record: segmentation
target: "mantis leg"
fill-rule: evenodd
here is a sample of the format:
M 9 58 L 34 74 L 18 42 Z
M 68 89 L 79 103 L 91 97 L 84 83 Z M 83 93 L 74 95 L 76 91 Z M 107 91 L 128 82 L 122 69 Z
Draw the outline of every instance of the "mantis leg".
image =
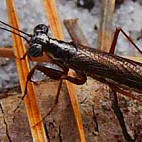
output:
M 109 89 L 110 93 L 110 97 L 112 102 L 112 108 L 118 120 L 124 136 L 126 140 L 133 142 L 134 141 L 129 134 L 127 130 L 126 125 L 125 123 L 123 114 L 119 106 L 118 101 L 117 94 L 114 88 L 112 87 L 114 86 L 109 85 L 110 87 L 110 91 Z M 115 31 L 111 47 L 109 51 L 109 53 L 114 53 L 115 48 L 120 31 L 121 32 L 124 34 L 124 35 L 133 45 L 141 54 L 142 52 L 133 41 L 121 28 L 116 28 L 116 31 Z
M 63 74 L 60 78 L 60 82 L 58 88 L 56 97 L 55 101 L 53 105 L 48 112 L 48 113 L 45 114 L 40 121 L 36 123 L 33 127 L 34 127 L 39 123 L 45 119 L 53 110 L 57 104 L 58 102 L 60 91 L 62 83 L 63 80 L 67 80 L 73 83 L 73 84 L 80 85 L 84 84 L 85 83 L 87 79 L 86 75 L 82 73 L 76 72 L 76 77 L 72 77 L 65 74 Z
M 132 44 L 138 51 L 139 52 L 142 54 L 142 52 L 134 42 L 131 37 L 128 36 L 123 30 L 124 29 L 122 29 L 120 27 L 116 28 L 116 31 L 115 31 L 112 43 L 111 47 L 109 51 L 109 53 L 114 53 L 115 48 L 119 34 L 121 31 L 123 34 Z
M 46 75 L 50 77 L 52 79 L 56 80 L 60 80 L 60 79 L 63 74 L 67 74 L 68 70 L 69 69 L 62 68 L 63 71 L 56 70 L 49 67 L 46 67 L 42 65 L 36 65 L 36 66 L 32 68 L 27 77 L 26 83 L 25 86 L 24 94 L 21 99 L 20 103 L 19 103 L 14 111 L 15 113 L 17 110 L 20 106 L 20 105 L 24 99 L 27 93 L 28 83 L 29 82 L 34 82 L 31 80 L 33 75 L 36 70 L 38 70 L 42 72 Z M 58 86 L 57 97 L 60 92 L 60 89 Z M 63 66 L 62 64 L 61 66 Z M 59 86 L 61 86 L 60 84 Z
M 37 65 L 33 68 L 32 68 L 27 77 L 26 83 L 25 86 L 24 94 L 22 98 L 20 103 L 19 104 L 16 108 L 14 112 L 16 112 L 16 111 L 19 107 L 22 101 L 25 97 L 27 93 L 28 82 L 33 80 L 31 80 L 31 79 L 35 71 L 38 70 L 42 72 L 46 75 L 52 79 L 56 80 L 60 80 L 60 81 L 57 92 L 55 101 L 53 107 L 51 107 L 50 111 L 44 116 L 42 120 L 53 111 L 54 108 L 58 102 L 58 100 L 61 88 L 62 82 L 63 80 L 67 80 L 75 84 L 80 85 L 85 83 L 87 79 L 86 75 L 85 74 L 76 72 L 77 76 L 76 77 L 72 77 L 67 75 L 68 71 L 68 68 L 63 66 L 64 65 L 60 65 L 59 63 L 60 68 L 61 67 L 63 71 L 58 70 L 50 68 L 51 67 L 46 67 L 42 65 Z
M 23 100 L 26 94 L 27 94 L 27 90 L 28 82 L 32 80 L 31 79 L 33 75 L 36 70 L 43 72 L 46 76 L 50 77 L 51 79 L 58 80 L 60 79 L 62 75 L 67 74 L 68 71 L 64 69 L 63 70 L 63 71 L 58 70 L 50 68 L 51 67 L 46 67 L 42 65 L 37 65 L 33 68 L 32 68 L 27 77 L 25 88 L 24 95 L 22 98 Z
M 67 75 L 63 75 L 61 78 L 61 79 L 70 81 L 72 83 L 77 85 L 81 85 L 85 83 L 87 79 L 86 75 L 83 73 L 77 72 L 76 70 L 76 75 L 77 76 L 73 77 Z

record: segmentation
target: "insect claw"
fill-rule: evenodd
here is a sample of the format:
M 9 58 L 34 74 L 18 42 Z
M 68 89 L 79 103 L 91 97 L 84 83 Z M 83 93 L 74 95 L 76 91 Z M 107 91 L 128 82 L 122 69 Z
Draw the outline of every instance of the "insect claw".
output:
M 21 104 L 25 97 L 27 93 L 27 84 L 24 91 L 24 94 L 21 98 L 19 103 L 16 108 L 15 108 L 13 112 L 14 112 L 14 115 L 18 109 L 19 109 Z M 15 118 L 14 116 L 13 120 Z
M 19 109 L 22 102 L 21 100 L 18 105 L 14 110 L 13 113 L 14 111 L 14 115 L 18 109 Z M 14 116 L 14 118 L 15 118 L 15 117 Z

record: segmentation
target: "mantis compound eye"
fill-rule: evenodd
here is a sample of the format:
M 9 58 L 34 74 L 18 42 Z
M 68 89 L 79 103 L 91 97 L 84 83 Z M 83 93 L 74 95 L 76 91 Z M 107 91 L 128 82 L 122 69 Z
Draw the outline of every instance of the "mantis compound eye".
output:
M 39 34 L 43 33 L 47 35 L 48 34 L 49 26 L 47 26 L 43 24 L 41 24 L 37 25 L 34 29 L 34 34 L 38 34 L 41 33 Z
M 34 43 L 36 44 L 34 44 L 30 47 L 28 51 L 28 55 L 31 56 L 36 57 L 44 55 L 43 54 L 42 45 L 40 44 Z

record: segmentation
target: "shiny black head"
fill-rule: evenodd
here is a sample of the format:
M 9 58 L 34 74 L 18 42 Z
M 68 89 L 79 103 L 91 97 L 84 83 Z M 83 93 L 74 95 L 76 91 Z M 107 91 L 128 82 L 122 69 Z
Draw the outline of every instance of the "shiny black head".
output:
M 33 31 L 35 35 L 39 34 L 40 33 L 41 34 L 42 33 L 47 35 L 49 30 L 49 26 L 47 26 L 43 24 L 41 24 L 37 25 L 34 29 L 34 31 Z
M 21 37 L 26 40 L 29 45 L 29 49 L 28 50 L 24 56 L 24 59 L 27 54 L 30 56 L 39 57 L 37 56 L 42 56 L 43 54 L 43 50 L 47 49 L 44 47 L 47 46 L 49 42 L 49 38 L 48 34 L 49 26 L 43 25 L 45 24 L 40 24 L 35 27 L 33 31 L 33 34 L 29 34 L 22 31 L 17 28 L 14 27 L 0 20 L 0 23 L 12 29 L 9 29 L 8 29 L 0 26 L 0 29 L 10 32 L 20 37 Z M 14 31 L 10 30 L 13 29 L 16 31 Z M 24 35 L 21 35 L 22 34 Z
M 28 55 L 31 56 L 35 57 L 42 56 L 43 54 L 43 49 L 46 49 L 43 47 L 47 46 L 48 42 L 49 44 L 49 40 L 48 31 L 49 27 L 43 24 L 41 24 L 37 25 L 34 29 L 33 33 L 34 33 L 29 41 L 29 46 L 30 48 L 28 50 Z
M 43 48 L 41 44 L 33 43 L 35 44 L 32 44 L 28 50 L 28 55 L 34 57 L 42 56 L 43 54 Z

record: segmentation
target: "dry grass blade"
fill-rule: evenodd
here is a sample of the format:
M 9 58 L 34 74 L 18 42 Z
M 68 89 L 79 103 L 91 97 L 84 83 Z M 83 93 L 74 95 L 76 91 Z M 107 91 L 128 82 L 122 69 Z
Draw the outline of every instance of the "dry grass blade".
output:
M 33 141 L 41 142 L 47 142 L 43 124 L 42 122 L 37 125 L 37 126 L 33 128 L 32 126 L 37 123 L 40 119 L 41 121 L 41 116 L 39 110 L 36 97 L 35 96 L 35 89 L 33 85 L 34 84 L 29 83 L 28 88 L 28 94 L 25 99 L 25 104 L 29 120 L 31 128 L 32 135 L 33 137 Z M 19 73 L 20 84 L 21 86 L 22 92 L 24 92 L 25 86 L 26 78 L 30 69 L 29 70 L 29 65 L 27 59 L 26 61 L 22 61 L 18 59 L 16 61 L 18 73 Z M 14 1 L 15 0 L 7 0 L 7 5 L 9 20 L 12 26 L 19 28 L 19 24 L 18 19 L 16 12 Z M 15 55 L 19 58 L 23 56 L 26 50 L 24 46 L 23 41 L 22 39 L 14 35 L 13 34 L 14 49 Z
M 68 20 L 64 20 L 64 25 L 65 25 L 67 29 L 69 34 L 70 34 L 71 37 L 74 42 L 80 43 L 84 45 L 89 46 L 89 45 L 86 38 L 85 38 L 81 29 L 80 28 L 77 23 L 78 21 L 78 19 L 72 19 Z
M 8 46 L 4 47 L 0 47 L 0 57 L 12 58 L 16 58 L 15 57 L 13 50 L 14 46 L 12 49 L 12 46 Z M 41 57 L 30 57 L 30 61 L 42 62 L 46 62 L 48 60 L 49 62 L 50 58 L 47 56 L 45 55 Z
M 115 0 L 103 0 L 102 3 L 103 7 L 102 5 L 102 11 L 101 22 L 100 27 L 99 42 L 99 48 L 104 51 L 109 51 L 110 47 L 111 47 L 112 39 L 112 24 L 114 11 L 115 5 Z
M 83 34 L 83 33 L 79 26 L 77 22 L 77 19 L 70 19 L 68 20 L 64 20 L 64 23 L 73 41 L 75 40 L 73 39 L 75 39 L 77 43 L 88 46 L 89 47 L 90 46 L 87 42 L 87 40 Z
M 13 58 L 14 58 L 14 54 L 13 50 L 11 46 L 6 46 L 4 47 L 0 47 L 0 57 Z
M 43 2 L 45 9 L 48 19 L 50 27 L 51 27 L 51 32 L 52 30 L 53 35 L 55 38 L 63 40 L 64 39 L 64 35 L 63 32 L 62 27 L 59 16 L 57 15 L 59 15 L 58 12 L 56 5 L 56 1 L 55 0 L 49 1 L 51 0 L 43 0 Z
M 50 25 L 52 31 L 55 38 L 63 40 L 64 38 L 64 36 L 60 20 L 58 14 L 58 12 L 56 6 L 56 1 L 54 0 L 51 1 L 47 0 L 43 0 L 44 5 L 47 15 Z M 83 125 L 80 111 L 77 97 L 75 90 L 75 86 L 71 83 L 67 81 L 66 82 L 69 94 L 73 109 L 75 117 L 77 124 L 78 129 L 80 137 L 80 141 L 82 142 L 86 142 L 86 141 Z M 69 75 L 72 75 L 72 73 L 70 70 Z

